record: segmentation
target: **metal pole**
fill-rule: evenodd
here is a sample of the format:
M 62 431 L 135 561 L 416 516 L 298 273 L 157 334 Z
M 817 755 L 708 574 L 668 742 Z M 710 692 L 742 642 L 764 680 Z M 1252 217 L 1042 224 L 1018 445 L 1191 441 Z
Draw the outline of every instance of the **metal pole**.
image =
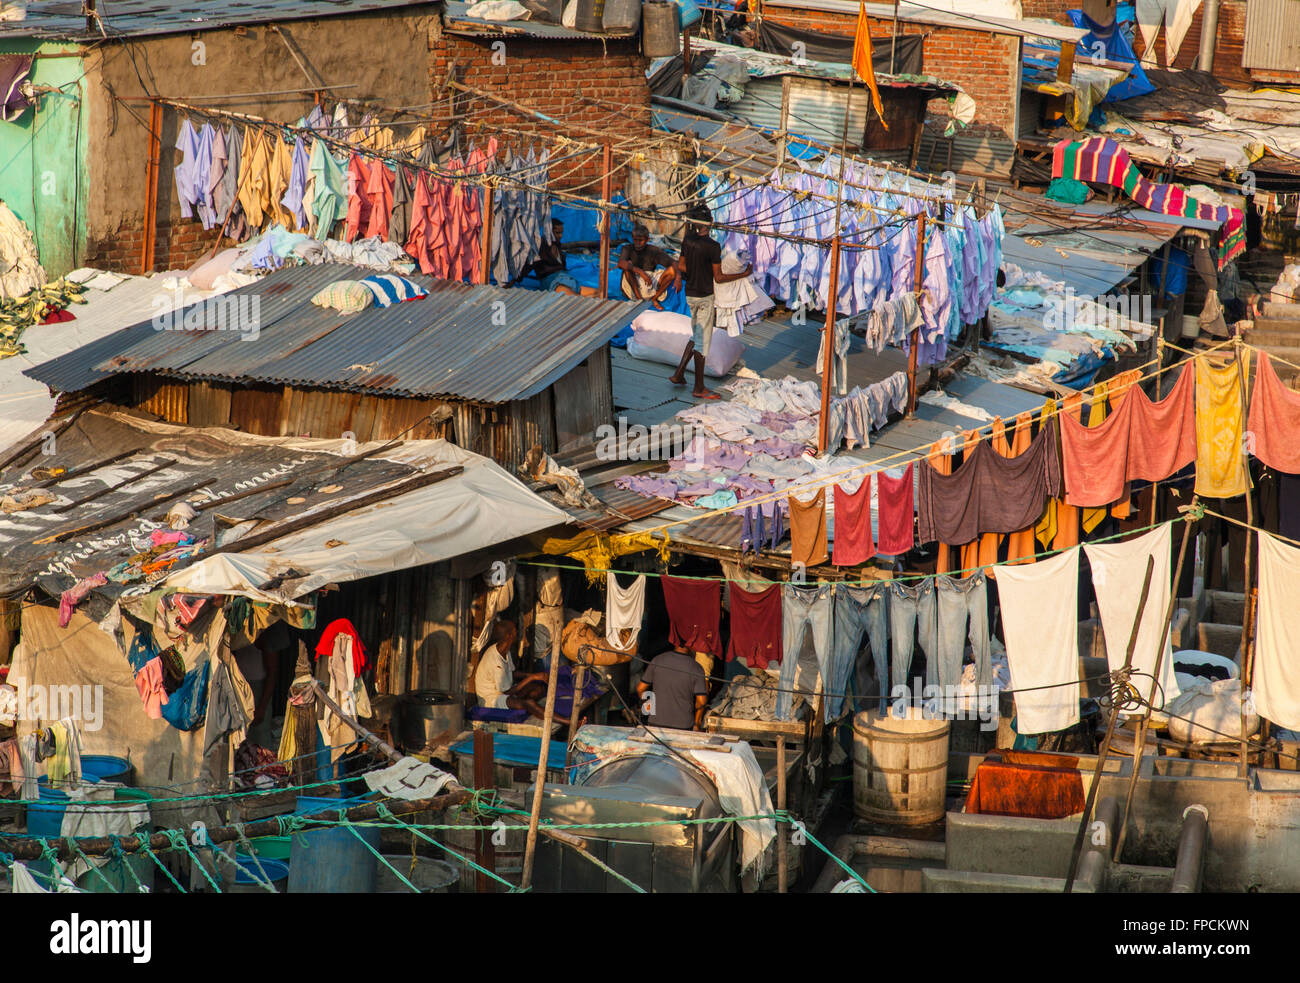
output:
M 1143 714 L 1139 721 L 1135 736 L 1132 771 L 1121 819 L 1117 832 L 1113 858 L 1118 862 L 1126 837 L 1127 821 L 1135 791 L 1139 767 L 1143 752 L 1147 726 L 1158 688 L 1169 631 L 1177 600 L 1176 584 L 1180 577 L 1186 554 L 1192 523 L 1190 517 L 1185 517 L 1178 558 L 1173 573 L 1173 583 L 1170 587 L 1170 598 L 1167 606 L 1162 628 L 1157 640 L 1158 649 L 1150 691 Z M 1191 509 L 1196 506 L 1198 499 L 1194 494 Z
M 1085 835 L 1107 761 L 1118 715 L 1113 707 L 1095 768 L 1093 780 L 1088 794 L 1073 848 L 1064 893 L 1070 894 L 1078 869 Z M 1154 566 L 1154 558 L 1149 556 L 1142 590 L 1126 653 L 1122 672 L 1126 672 L 1131 666 L 1132 658 L 1149 592 Z
M 537 773 L 535 779 L 520 886 L 525 889 L 530 888 L 543 792 L 545 782 L 554 713 L 560 656 L 552 653 L 550 666 Z

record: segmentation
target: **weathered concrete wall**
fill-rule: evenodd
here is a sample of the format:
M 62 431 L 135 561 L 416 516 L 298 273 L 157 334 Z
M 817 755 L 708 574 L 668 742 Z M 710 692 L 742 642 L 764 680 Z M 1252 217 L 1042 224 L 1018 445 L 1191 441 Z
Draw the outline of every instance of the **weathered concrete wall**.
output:
M 315 104 L 312 92 L 277 95 L 247 95 L 303 88 L 320 83 L 340 87 L 326 93 L 329 106 L 339 99 L 357 102 L 355 123 L 367 104 L 385 116 L 401 106 L 422 109 L 431 103 L 428 69 L 430 39 L 438 8 L 433 6 L 287 22 L 280 31 L 267 25 L 136 40 L 129 45 L 107 44 L 87 55 L 89 200 L 87 214 L 88 260 L 115 268 L 138 271 L 144 223 L 149 104 L 138 100 L 151 94 L 184 101 L 192 97 L 198 106 L 239 112 L 283 122 L 295 122 Z M 158 191 L 156 270 L 186 265 L 203 253 L 215 238 L 216 230 L 205 233 L 198 222 L 181 219 L 174 187 L 175 145 L 179 124 L 175 111 L 165 111 Z M 290 43 L 314 76 L 311 80 L 291 54 Z
M 57 277 L 80 265 L 85 234 L 87 174 L 85 168 L 87 137 L 85 94 L 86 81 L 82 79 L 83 63 L 76 46 L 17 40 L 0 45 L 0 53 L 34 54 L 31 83 L 61 90 L 40 95 L 35 104 L 13 122 L 0 123 L 0 197 L 34 234 L 41 263 L 50 277 Z

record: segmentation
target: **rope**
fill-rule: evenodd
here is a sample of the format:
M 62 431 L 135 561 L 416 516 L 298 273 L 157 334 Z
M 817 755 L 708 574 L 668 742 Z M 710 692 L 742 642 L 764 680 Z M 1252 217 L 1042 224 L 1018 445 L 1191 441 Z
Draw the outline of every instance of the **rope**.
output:
M 258 872 L 265 881 L 255 877 L 257 883 L 271 893 L 278 893 L 273 882 L 263 867 L 254 847 L 245 834 L 245 823 L 233 824 L 239 843 L 245 847 L 246 855 L 250 857 L 257 868 Z
M 170 829 L 162 831 L 171 844 L 173 849 L 180 848 L 190 857 L 192 863 L 196 865 L 207 881 L 217 893 L 222 893 L 219 885 L 208 872 L 200 859 L 190 848 L 186 832 L 182 830 Z
M 80 859 L 85 862 L 90 871 L 96 875 L 109 889 L 109 893 L 117 894 L 121 891 L 107 878 L 98 865 L 94 864 L 84 853 L 73 837 L 64 837 L 63 840 L 76 855 Z
M 141 844 L 140 850 L 147 855 L 163 873 L 181 894 L 189 893 L 172 874 L 168 868 L 164 865 L 151 848 L 147 840 L 143 840 Z
M 421 893 L 418 887 L 411 882 L 380 853 L 364 839 L 357 830 L 356 826 L 346 820 L 341 814 L 341 825 L 350 833 L 403 883 L 414 893 Z
M 135 872 L 133 866 L 121 847 L 120 836 L 109 834 L 110 850 L 113 857 L 119 860 L 123 868 L 136 886 L 136 893 L 151 893 Z
M 456 825 L 432 826 L 411 824 L 392 814 L 384 804 L 379 804 L 378 813 L 380 817 L 394 823 L 399 827 L 409 830 L 412 834 L 448 853 L 470 868 L 496 881 L 507 888 L 509 893 L 524 893 L 521 889 L 493 872 L 488 870 L 450 847 L 445 845 L 422 832 L 423 828 L 443 829 L 482 830 L 482 825 Z

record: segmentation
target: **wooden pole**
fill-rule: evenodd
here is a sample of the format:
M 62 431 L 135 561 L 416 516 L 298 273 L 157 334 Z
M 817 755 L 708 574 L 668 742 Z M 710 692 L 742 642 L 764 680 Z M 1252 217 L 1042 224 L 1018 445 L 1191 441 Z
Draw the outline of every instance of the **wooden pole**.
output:
M 787 154 L 788 142 L 790 96 L 791 80 L 791 75 L 782 75 L 782 94 L 777 165 L 778 169 L 784 167 Z
M 785 894 L 788 890 L 788 864 L 787 823 L 777 822 L 778 893 Z M 786 740 L 785 735 L 777 735 L 777 809 L 783 812 L 787 807 Z
M 568 733 L 568 742 L 571 747 L 578 726 L 586 674 L 586 665 L 579 665 L 574 676 L 573 694 Z M 569 762 L 569 756 L 566 750 L 566 768 Z
M 907 417 L 911 418 L 914 414 L 916 406 L 919 332 L 919 328 L 912 331 L 908 361 L 908 402 Z M 925 236 L 926 214 L 924 208 L 917 215 L 915 258 L 914 291 L 919 295 L 922 288 L 924 277 Z
M 1247 514 L 1243 591 L 1245 600 L 1241 649 L 1241 679 L 1239 693 L 1242 698 L 1240 706 L 1240 750 L 1239 776 L 1245 778 L 1248 773 L 1248 743 L 1246 731 L 1247 716 L 1244 696 L 1251 684 L 1255 609 L 1252 586 L 1252 555 L 1253 499 L 1249 461 L 1248 455 L 1242 453 L 1241 460 L 1245 481 L 1245 498 Z M 1249 419 L 1250 397 L 1245 381 L 1248 367 L 1248 359 L 1242 358 L 1242 340 L 1238 335 L 1234 340 L 1234 356 L 1237 362 L 1239 390 L 1242 406 L 1243 419 Z
M 492 221 L 494 190 L 492 187 L 486 187 L 483 192 L 482 225 L 480 239 L 481 256 L 480 283 L 485 285 L 490 283 L 492 239 Z M 426 180 L 425 174 L 418 174 L 416 180 Z
M 491 731 L 475 730 L 473 740 L 473 761 L 474 783 L 476 790 L 495 788 L 494 736 Z M 475 861 L 484 869 L 495 873 L 495 848 L 489 832 L 485 830 L 475 833 Z M 483 871 L 476 871 L 476 893 L 486 893 L 492 889 L 494 883 Z
M 822 346 L 824 352 L 819 420 L 819 455 L 833 449 L 828 447 L 830 403 L 830 395 L 833 373 L 834 330 L 837 304 L 840 257 L 840 225 L 848 135 L 853 89 L 853 74 L 851 71 L 845 107 L 839 156 L 838 177 L 836 187 L 835 208 L 830 256 L 829 298 L 823 330 Z
M 162 118 L 162 104 L 156 99 L 150 101 L 150 125 L 147 164 L 145 209 L 141 264 L 141 273 L 147 275 L 153 271 L 154 261 L 157 212 L 158 178 L 160 165 Z
M 840 258 L 839 215 L 839 205 L 837 201 L 835 232 L 832 241 L 830 253 L 829 299 L 823 332 L 822 347 L 824 352 L 821 382 L 821 397 L 819 419 L 819 437 L 818 448 L 820 454 L 828 452 L 830 400 L 833 376 L 834 342 L 834 331 L 836 314 L 838 283 L 838 270 Z
M 541 745 L 530 813 L 520 886 L 525 890 L 530 887 L 532 875 L 535 851 L 552 731 L 560 656 L 552 653 L 542 730 Z
M 890 70 L 891 75 L 896 73 L 896 45 L 898 34 L 898 20 L 899 0 L 894 0 L 892 20 L 891 39 L 891 47 Z
M 1188 542 L 1192 525 L 1190 518 L 1185 518 L 1178 557 L 1174 568 L 1169 600 L 1163 621 L 1162 628 L 1157 640 L 1158 648 L 1151 686 L 1145 709 L 1136 729 L 1132 769 L 1124 806 L 1116 837 L 1113 858 L 1118 862 L 1126 837 L 1126 826 L 1134 794 L 1145 741 L 1146 731 L 1154 700 L 1159 689 L 1159 683 L 1169 631 L 1177 601 L 1176 585 L 1180 578 L 1187 551 Z M 1197 497 L 1193 494 L 1191 509 L 1197 504 Z
M 600 250 L 598 296 L 603 299 L 608 297 L 608 284 L 610 264 L 610 251 L 612 216 L 609 206 L 612 195 L 612 147 L 607 141 L 603 146 L 602 160 L 601 199 L 602 203 L 600 239 Z
M 1113 708 L 1095 768 L 1094 774 L 1074 843 L 1064 893 L 1070 894 L 1077 871 L 1085 836 L 1109 755 L 1113 736 L 1119 714 Z M 1154 566 L 1154 557 L 1148 557 L 1144 582 L 1123 665 L 1123 672 L 1130 668 L 1150 588 Z

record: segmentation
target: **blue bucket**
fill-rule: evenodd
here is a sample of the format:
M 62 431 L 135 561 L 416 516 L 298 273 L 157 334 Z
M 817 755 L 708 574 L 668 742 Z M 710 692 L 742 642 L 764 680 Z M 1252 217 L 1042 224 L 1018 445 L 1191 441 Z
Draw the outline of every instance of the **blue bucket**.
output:
M 234 885 L 230 890 L 234 893 L 267 893 L 261 882 L 268 878 L 278 891 L 283 892 L 290 868 L 288 861 L 262 857 L 255 860 L 245 853 L 236 853 L 235 860 L 237 864 Z M 261 871 L 257 868 L 260 859 Z
M 128 785 L 132 784 L 133 767 L 128 759 L 116 756 L 102 755 L 86 755 L 81 757 L 82 775 L 86 780 L 109 781 Z
M 347 828 L 335 827 L 295 833 L 292 838 L 288 889 L 290 893 L 375 893 L 377 884 L 378 866 L 376 855 L 380 842 L 380 830 L 375 827 L 356 829 L 356 836 Z M 346 809 L 366 801 L 362 796 L 349 799 L 299 796 L 295 811 L 296 815 L 307 815 L 327 810 Z M 365 844 L 377 851 L 373 853 Z

